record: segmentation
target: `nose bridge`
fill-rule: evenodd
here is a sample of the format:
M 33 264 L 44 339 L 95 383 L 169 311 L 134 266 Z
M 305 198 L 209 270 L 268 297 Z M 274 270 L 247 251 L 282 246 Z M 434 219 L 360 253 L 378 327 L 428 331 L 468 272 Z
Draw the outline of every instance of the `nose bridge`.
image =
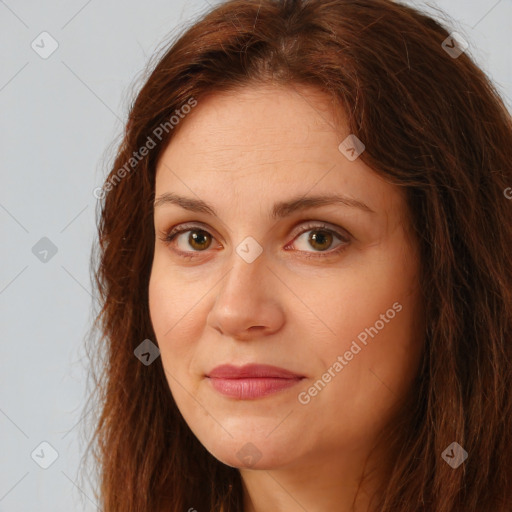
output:
M 260 292 L 259 287 L 269 278 L 265 274 L 269 273 L 267 266 L 268 262 L 261 245 L 252 237 L 246 237 L 234 248 L 230 262 L 231 269 L 226 277 L 226 280 L 221 290 L 229 295 L 236 295 L 236 300 L 254 299 Z
M 266 332 L 272 332 L 280 327 L 283 321 L 281 309 L 276 302 L 276 294 L 272 292 L 273 286 L 271 282 L 274 277 L 267 266 L 268 262 L 262 247 L 254 240 L 245 239 L 235 247 L 229 260 L 230 268 L 221 283 L 215 298 L 215 302 L 209 314 L 209 322 L 212 327 L 227 336 L 241 339 L 258 335 L 251 327 L 259 327 L 258 332 L 262 329 Z

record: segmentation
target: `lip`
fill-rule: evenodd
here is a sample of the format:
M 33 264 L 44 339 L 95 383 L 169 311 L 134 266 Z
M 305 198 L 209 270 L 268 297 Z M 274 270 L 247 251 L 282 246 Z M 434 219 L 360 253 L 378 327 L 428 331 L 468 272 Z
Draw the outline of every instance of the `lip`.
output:
M 270 365 L 260 364 L 249 364 L 239 367 L 227 364 L 218 366 L 209 372 L 206 376 L 212 378 L 232 379 L 251 378 L 269 378 L 292 379 L 303 378 L 303 376 L 282 368 Z
M 249 364 L 241 367 L 237 367 L 232 365 L 224 365 L 218 366 L 209 372 L 206 376 L 214 389 L 222 394 L 226 396 L 243 400 L 262 398 L 294 386 L 305 377 L 297 374 L 285 369 L 270 365 L 254 364 Z

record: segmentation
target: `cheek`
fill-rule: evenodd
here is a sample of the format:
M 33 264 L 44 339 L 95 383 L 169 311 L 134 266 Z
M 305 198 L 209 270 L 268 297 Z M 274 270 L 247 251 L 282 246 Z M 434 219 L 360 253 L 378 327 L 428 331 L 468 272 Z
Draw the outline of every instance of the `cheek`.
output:
M 412 326 L 412 310 L 404 305 L 403 309 L 379 330 L 380 324 L 372 317 L 371 324 L 368 316 L 359 326 L 354 319 L 350 328 L 355 335 L 344 338 L 343 342 L 325 352 L 322 358 L 325 362 L 325 368 L 302 389 L 306 394 L 301 396 L 302 403 L 309 400 L 307 404 L 300 406 L 304 415 L 312 422 L 317 422 L 319 417 L 323 418 L 322 423 L 329 429 L 323 433 L 330 439 L 347 439 L 350 446 L 364 445 L 368 439 L 376 435 L 393 416 L 402 397 L 409 388 L 417 369 L 420 344 L 416 341 Z M 384 313 L 386 309 L 377 311 Z
M 190 342 L 197 334 L 194 330 L 193 315 L 194 297 L 187 297 L 187 287 L 180 286 L 179 281 L 172 273 L 165 271 L 156 261 L 153 266 L 150 278 L 148 291 L 150 316 L 152 325 L 161 354 L 164 369 L 173 372 L 179 371 L 189 356 L 192 348 Z
M 423 326 L 419 320 L 422 314 L 419 290 L 413 268 L 398 264 L 401 260 L 397 258 L 377 258 L 378 264 L 365 266 L 365 273 L 360 273 L 355 269 L 342 280 L 343 287 L 329 289 L 332 300 L 321 309 L 326 319 L 331 319 L 330 327 L 336 334 L 335 341 L 325 343 L 315 349 L 321 355 L 322 367 L 304 390 L 307 394 L 302 396 L 304 401 L 311 400 L 305 406 L 312 418 L 320 414 L 332 415 L 330 423 L 339 436 L 348 431 L 368 434 L 368 430 L 380 428 L 391 416 L 395 407 L 409 388 L 418 370 L 423 342 Z

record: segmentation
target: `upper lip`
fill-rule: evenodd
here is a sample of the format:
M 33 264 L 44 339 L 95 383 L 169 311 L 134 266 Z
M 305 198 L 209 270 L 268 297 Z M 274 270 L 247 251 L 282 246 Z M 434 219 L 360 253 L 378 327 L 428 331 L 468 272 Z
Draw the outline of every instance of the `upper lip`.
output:
M 271 378 L 292 379 L 303 378 L 303 376 L 282 368 L 270 365 L 260 364 L 249 364 L 242 366 L 235 366 L 227 364 L 218 366 L 209 372 L 206 376 L 212 378 L 238 379 L 247 378 Z

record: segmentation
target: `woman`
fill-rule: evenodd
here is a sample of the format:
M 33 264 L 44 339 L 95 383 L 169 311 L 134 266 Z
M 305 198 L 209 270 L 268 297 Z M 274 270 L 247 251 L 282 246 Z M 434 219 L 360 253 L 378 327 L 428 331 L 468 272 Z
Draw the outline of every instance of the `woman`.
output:
M 95 275 L 103 306 L 98 318 L 106 362 L 97 383 L 101 412 L 92 442 L 100 473 L 100 502 L 104 511 L 303 511 L 410 512 L 509 511 L 512 497 L 512 336 L 512 205 L 506 194 L 512 183 L 512 125 L 509 113 L 485 74 L 470 60 L 464 40 L 415 9 L 385 0 L 233 0 L 221 4 L 185 32 L 159 59 L 133 104 L 122 145 L 100 195 L 99 256 Z

